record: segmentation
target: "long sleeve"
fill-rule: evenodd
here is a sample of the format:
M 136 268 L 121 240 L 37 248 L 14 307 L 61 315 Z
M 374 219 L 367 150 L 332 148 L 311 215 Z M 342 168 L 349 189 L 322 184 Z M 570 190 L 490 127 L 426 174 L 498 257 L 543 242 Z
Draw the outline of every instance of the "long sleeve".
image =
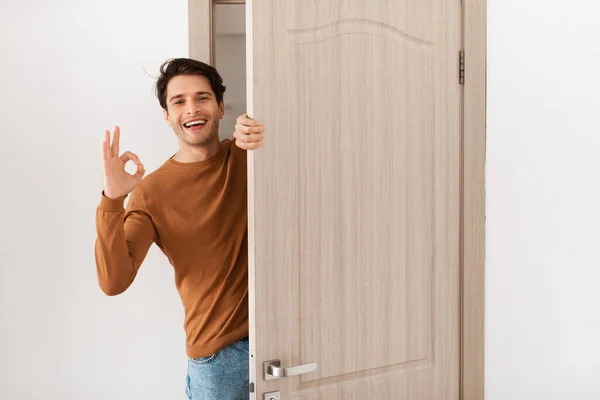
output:
M 148 210 L 143 190 L 139 186 L 131 192 L 126 211 L 123 206 L 126 196 L 115 199 L 110 199 L 103 194 L 96 213 L 96 221 L 97 237 L 95 245 L 95 256 L 99 285 L 103 292 L 110 296 L 122 293 L 131 285 L 150 247 L 156 238 L 156 230 Z

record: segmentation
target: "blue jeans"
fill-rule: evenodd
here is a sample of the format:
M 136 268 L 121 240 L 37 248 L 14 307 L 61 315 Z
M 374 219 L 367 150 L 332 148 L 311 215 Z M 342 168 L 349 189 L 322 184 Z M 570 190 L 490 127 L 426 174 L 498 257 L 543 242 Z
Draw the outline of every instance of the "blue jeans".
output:
M 249 369 L 249 347 L 248 338 L 244 338 L 210 356 L 192 359 L 188 357 L 188 366 L 186 382 L 186 393 L 189 400 L 249 400 L 249 383 L 248 379 Z

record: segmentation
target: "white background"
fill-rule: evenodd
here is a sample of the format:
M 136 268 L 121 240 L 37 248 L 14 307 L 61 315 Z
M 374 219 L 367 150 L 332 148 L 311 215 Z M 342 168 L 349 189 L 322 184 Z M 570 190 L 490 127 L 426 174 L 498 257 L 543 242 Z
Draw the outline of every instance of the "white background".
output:
M 106 298 L 97 285 L 93 254 L 95 209 L 100 198 L 101 182 L 100 146 L 103 130 L 121 124 L 123 150 L 136 151 L 150 172 L 178 149 L 176 139 L 164 121 L 152 88 L 160 63 L 170 57 L 187 56 L 187 1 L 23 1 L 2 1 L 0 10 L 0 399 L 118 400 L 123 399 L 183 399 L 186 364 L 181 304 L 173 283 L 172 269 L 154 246 L 133 286 L 121 296 Z M 600 195 L 600 133 L 598 127 L 600 80 L 600 4 L 591 0 L 560 1 L 556 0 L 489 0 L 488 31 L 487 222 L 486 235 L 486 400 L 590 400 L 600 398 L 600 273 L 597 248 Z
M 561 1 L 557 0 L 488 0 L 488 60 L 486 300 L 486 400 L 538 399 L 543 400 L 600 400 L 600 265 L 598 253 L 600 238 L 598 227 L 600 220 L 600 130 L 598 122 L 600 101 L 600 3 L 590 0 Z

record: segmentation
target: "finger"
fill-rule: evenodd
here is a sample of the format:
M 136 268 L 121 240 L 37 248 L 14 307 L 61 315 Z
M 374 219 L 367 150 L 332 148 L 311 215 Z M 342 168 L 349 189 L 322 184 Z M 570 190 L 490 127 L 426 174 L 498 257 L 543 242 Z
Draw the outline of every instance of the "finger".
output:
M 236 144 L 237 146 L 245 150 L 252 150 L 262 146 L 262 141 L 259 142 L 245 143 L 238 140 L 237 139 Z
M 248 116 L 247 114 L 244 114 L 238 117 L 236 122 L 241 124 L 250 126 L 254 126 L 263 125 L 258 121 L 249 117 Z
M 136 165 L 140 165 L 141 163 L 137 155 L 129 151 L 127 151 L 123 153 L 120 158 L 125 163 L 130 160 L 134 162 Z
M 112 146 L 111 145 L 112 156 L 114 157 L 118 157 L 119 151 L 120 134 L 120 130 L 119 126 L 115 126 L 113 137 Z
M 107 141 L 103 141 L 102 144 L 102 158 L 104 161 L 108 159 L 109 147 L 108 143 Z
M 240 118 L 237 122 L 237 123 L 248 126 L 261 126 L 263 125 L 259 122 L 258 121 L 246 118 Z
M 143 176 L 145 173 L 145 169 L 143 165 L 144 164 L 138 164 L 136 173 L 133 175 L 134 177 L 137 181 L 141 180 Z
M 236 130 L 234 133 L 234 137 L 239 140 L 246 143 L 250 143 L 262 141 L 264 138 L 264 133 L 260 133 L 256 134 L 248 135 L 245 134 Z
M 105 137 L 102 143 L 102 158 L 103 160 L 107 160 L 110 156 L 110 133 L 107 129 L 105 132 Z
M 264 126 L 260 125 L 254 126 L 253 127 L 247 126 L 240 124 L 236 124 L 235 127 L 236 130 L 239 130 L 245 133 L 249 134 L 260 133 L 264 131 Z

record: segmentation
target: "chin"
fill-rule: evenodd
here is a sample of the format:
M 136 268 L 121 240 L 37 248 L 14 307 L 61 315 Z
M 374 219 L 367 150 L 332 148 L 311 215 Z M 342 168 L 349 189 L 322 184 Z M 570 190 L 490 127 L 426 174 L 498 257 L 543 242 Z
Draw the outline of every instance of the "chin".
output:
M 199 146 L 207 144 L 211 142 L 212 136 L 213 135 L 209 135 L 207 136 L 197 137 L 192 137 L 188 136 L 185 138 L 185 142 L 190 145 L 195 146 Z
M 208 143 L 209 142 L 208 138 L 204 138 L 198 139 L 200 138 L 193 138 L 195 139 L 190 139 L 186 140 L 186 143 L 192 146 L 200 146 Z

